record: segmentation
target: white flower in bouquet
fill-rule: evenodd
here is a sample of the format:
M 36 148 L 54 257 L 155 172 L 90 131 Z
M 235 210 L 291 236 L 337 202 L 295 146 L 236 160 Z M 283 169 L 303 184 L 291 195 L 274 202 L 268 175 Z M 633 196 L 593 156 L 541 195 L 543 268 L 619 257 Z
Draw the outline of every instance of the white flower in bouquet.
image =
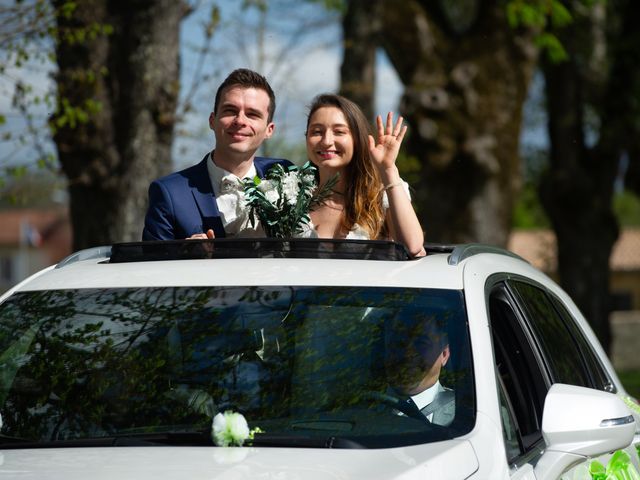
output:
M 264 196 L 270 203 L 275 204 L 277 203 L 280 197 L 277 187 L 275 183 L 269 180 L 263 180 L 258 184 L 258 188 L 264 195 Z
M 299 187 L 299 180 L 297 176 L 294 172 L 287 172 L 283 178 L 283 192 L 286 199 L 289 205 L 296 205 L 300 188 Z
M 229 411 L 223 413 L 219 413 L 213 418 L 212 427 L 212 436 L 215 444 L 219 446 L 242 446 L 246 440 L 252 440 L 255 433 L 262 433 L 261 429 L 257 428 L 250 430 L 247 422 L 244 416 L 240 413 Z
M 242 414 L 229 411 L 223 413 L 219 413 L 213 418 L 212 431 L 214 442 L 219 446 L 242 446 L 245 440 L 249 438 L 250 431 L 246 420 Z
M 257 189 L 266 194 L 267 192 L 271 191 L 275 191 L 275 186 L 273 182 L 269 180 L 263 180 L 257 184 Z
M 313 172 L 306 171 L 305 173 L 304 171 L 302 175 L 303 179 L 303 183 L 306 184 L 310 184 L 314 183 L 315 179 L 315 173 Z
M 286 168 L 279 164 L 272 165 L 263 180 L 257 177 L 252 180 L 244 180 L 245 203 L 248 207 L 251 225 L 255 226 L 256 219 L 260 220 L 267 236 L 279 238 L 288 238 L 303 232 L 305 226 L 310 221 L 309 212 L 322 203 L 330 194 L 337 181 L 337 175 L 319 189 L 316 180 L 316 168 L 308 161 L 303 167 L 290 166 Z

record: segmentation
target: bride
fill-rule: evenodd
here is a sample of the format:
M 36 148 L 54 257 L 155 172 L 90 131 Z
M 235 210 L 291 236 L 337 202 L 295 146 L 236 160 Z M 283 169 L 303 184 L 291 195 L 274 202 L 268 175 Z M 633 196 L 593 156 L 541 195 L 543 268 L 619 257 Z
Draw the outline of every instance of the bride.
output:
M 332 94 L 323 94 L 316 97 L 311 104 L 307 120 L 306 145 L 308 158 L 318 169 L 320 186 L 339 173 L 333 193 L 325 202 L 310 213 L 311 221 L 301 236 L 325 238 L 369 239 L 391 239 L 405 245 L 412 257 L 424 255 L 424 235 L 410 200 L 407 183 L 401 180 L 395 162 L 407 127 L 402 125 L 402 116 L 394 125 L 392 112 L 388 113 L 385 126 L 381 117 L 377 116 L 377 139 L 370 135 L 369 125 L 364 115 L 357 105 L 344 97 Z

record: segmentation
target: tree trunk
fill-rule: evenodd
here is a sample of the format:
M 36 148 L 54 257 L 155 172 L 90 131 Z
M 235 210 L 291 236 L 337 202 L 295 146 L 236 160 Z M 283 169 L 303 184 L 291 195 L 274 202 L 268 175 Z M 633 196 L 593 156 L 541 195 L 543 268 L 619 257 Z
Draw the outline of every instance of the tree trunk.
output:
M 349 0 L 343 23 L 344 53 L 341 69 L 341 81 L 340 94 L 345 96 L 359 105 L 367 118 L 373 119 L 375 115 L 375 75 L 376 51 L 378 47 L 381 24 L 382 4 L 380 0 Z
M 614 184 L 623 154 L 633 159 L 638 146 L 640 111 L 637 100 L 640 92 L 640 36 L 634 27 L 640 12 L 640 4 L 632 0 L 620 0 L 609 3 L 608 15 L 575 15 L 576 20 L 561 37 L 570 55 L 570 60 L 560 64 L 545 64 L 545 72 L 551 147 L 550 168 L 541 185 L 541 199 L 557 233 L 560 282 L 574 300 L 592 326 L 607 352 L 611 342 L 611 333 L 608 319 L 610 311 L 610 278 L 609 261 L 613 246 L 618 236 L 618 225 L 612 206 Z M 606 43 L 609 69 L 601 68 L 604 73 L 594 82 L 592 72 L 587 70 L 593 53 L 598 51 L 579 33 L 593 31 L 596 21 L 608 23 Z M 592 134 L 598 142 L 590 146 L 584 131 L 594 126 L 584 114 L 588 106 L 598 115 L 598 130 Z M 597 9 L 604 9 L 604 5 L 595 3 L 590 13 Z
M 640 16 L 640 3 L 632 0 L 616 0 L 611 2 L 611 8 L 615 8 L 619 16 L 618 30 L 612 29 L 616 37 L 611 48 L 615 62 L 611 75 L 611 86 L 606 105 L 610 108 L 608 123 L 602 126 L 617 135 L 623 152 L 627 157 L 627 168 L 625 182 L 625 187 L 636 195 L 640 196 L 640 45 L 640 31 L 637 27 L 637 21 Z
M 499 1 L 478 1 L 473 16 L 458 22 L 440 7 L 448 3 L 408 0 L 401 2 L 385 3 L 383 34 L 383 44 L 405 87 L 400 109 L 411 127 L 406 150 L 420 162 L 420 183 L 415 185 L 415 199 L 427 241 L 452 243 L 465 242 L 480 242 L 505 246 L 509 234 L 514 201 L 520 189 L 521 175 L 518 151 L 522 112 L 537 56 L 531 32 L 511 28 L 508 24 L 503 3 Z
M 147 202 L 147 190 L 150 180 L 170 171 L 175 111 L 179 90 L 179 24 L 186 11 L 182 1 L 169 0 L 121 2 L 117 0 L 86 0 L 78 3 L 71 17 L 60 16 L 57 20 L 60 32 L 80 28 L 90 29 L 93 24 L 113 26 L 113 34 L 99 35 L 77 42 L 59 41 L 55 47 L 59 69 L 56 78 L 61 108 L 52 122 L 56 126 L 54 136 L 62 169 L 68 179 L 74 249 L 140 239 Z M 74 125 L 65 105 L 89 114 Z M 64 1 L 53 0 L 57 7 Z

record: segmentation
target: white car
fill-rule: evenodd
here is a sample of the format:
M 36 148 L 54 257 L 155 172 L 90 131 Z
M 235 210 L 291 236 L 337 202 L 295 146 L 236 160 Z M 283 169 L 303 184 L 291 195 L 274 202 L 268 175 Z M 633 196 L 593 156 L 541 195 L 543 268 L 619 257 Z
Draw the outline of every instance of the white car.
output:
M 427 257 L 409 260 L 403 248 L 391 242 L 369 241 L 223 239 L 122 244 L 82 251 L 26 280 L 0 298 L 0 479 L 252 479 L 591 479 L 590 469 L 615 468 L 638 479 L 638 415 L 593 333 L 573 302 L 552 280 L 510 252 L 481 245 L 426 245 Z M 425 344 L 447 345 L 444 366 L 436 377 L 448 398 L 448 418 L 440 420 L 439 411 L 405 412 L 395 392 L 407 365 L 422 351 L 407 325 L 430 332 Z M 242 413 L 250 429 L 259 431 L 241 447 L 216 446 L 212 438 L 212 418 L 221 411 Z

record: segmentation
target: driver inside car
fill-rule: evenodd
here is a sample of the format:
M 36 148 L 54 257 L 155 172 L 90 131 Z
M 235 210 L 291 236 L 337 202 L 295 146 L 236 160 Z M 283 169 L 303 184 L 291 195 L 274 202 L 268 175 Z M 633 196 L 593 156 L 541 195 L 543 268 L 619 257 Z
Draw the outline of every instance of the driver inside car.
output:
M 431 423 L 446 426 L 452 422 L 455 414 L 455 395 L 453 390 L 445 387 L 440 382 L 440 374 L 450 357 L 448 336 L 439 319 L 432 316 L 426 316 L 420 312 L 412 312 L 412 315 L 404 315 L 400 318 L 395 318 L 385 329 L 385 371 L 389 386 L 385 394 L 396 400 L 395 410 L 397 414 L 426 420 Z

